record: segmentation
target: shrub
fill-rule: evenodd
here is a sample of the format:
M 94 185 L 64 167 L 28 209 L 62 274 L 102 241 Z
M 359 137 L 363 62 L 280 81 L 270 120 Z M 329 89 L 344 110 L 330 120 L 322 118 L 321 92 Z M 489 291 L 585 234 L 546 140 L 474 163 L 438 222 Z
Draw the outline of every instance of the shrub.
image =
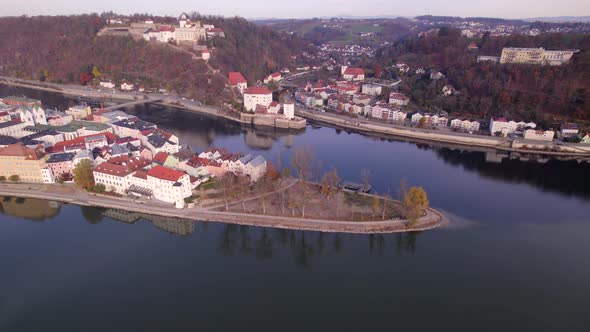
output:
M 19 182 L 20 180 L 20 176 L 18 175 L 11 175 L 9 178 L 10 181 L 15 182 Z

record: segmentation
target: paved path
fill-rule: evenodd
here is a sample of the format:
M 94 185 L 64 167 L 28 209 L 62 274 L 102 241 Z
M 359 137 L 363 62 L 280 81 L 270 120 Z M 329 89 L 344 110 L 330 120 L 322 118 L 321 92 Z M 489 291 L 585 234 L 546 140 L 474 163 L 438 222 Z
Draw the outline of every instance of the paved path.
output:
M 369 234 L 376 233 L 393 233 L 413 231 L 422 231 L 437 228 L 447 221 L 441 213 L 433 209 L 428 209 L 426 214 L 412 227 L 408 229 L 406 220 L 396 220 L 369 222 L 332 221 L 313 219 L 306 219 L 277 216 L 258 215 L 220 211 L 212 211 L 203 208 L 183 209 L 175 209 L 173 205 L 155 201 L 150 201 L 146 204 L 136 202 L 126 198 L 115 198 L 102 195 L 98 196 L 77 190 L 60 190 L 60 185 L 14 184 L 0 184 L 0 195 L 53 200 L 84 206 L 93 206 L 116 209 L 186 219 L 263 227 L 328 232 Z

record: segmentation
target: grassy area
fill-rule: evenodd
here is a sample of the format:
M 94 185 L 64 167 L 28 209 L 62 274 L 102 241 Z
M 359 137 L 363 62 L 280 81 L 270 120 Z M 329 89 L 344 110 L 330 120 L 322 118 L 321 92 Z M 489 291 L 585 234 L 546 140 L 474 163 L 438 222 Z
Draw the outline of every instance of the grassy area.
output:
M 197 189 L 211 190 L 212 189 L 218 189 L 220 185 L 219 181 L 218 181 L 215 179 L 211 178 L 199 186 Z
M 355 25 L 352 25 L 350 29 L 354 33 L 360 33 L 373 32 L 377 33 L 383 31 L 383 27 L 381 26 L 374 26 L 371 24 L 359 24 Z

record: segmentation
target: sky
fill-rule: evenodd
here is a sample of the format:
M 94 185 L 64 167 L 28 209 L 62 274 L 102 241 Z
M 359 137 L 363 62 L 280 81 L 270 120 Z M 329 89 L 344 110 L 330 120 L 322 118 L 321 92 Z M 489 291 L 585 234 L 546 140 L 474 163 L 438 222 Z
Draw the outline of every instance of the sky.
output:
M 113 11 L 121 14 L 144 13 L 178 16 L 182 11 L 227 16 L 240 16 L 248 18 L 301 18 L 343 16 L 413 16 L 429 14 L 436 15 L 471 17 L 526 18 L 552 16 L 583 16 L 590 15 L 590 0 L 446 0 L 403 0 L 262 0 L 101 0 L 97 1 L 85 0 L 0 0 L 0 16 L 41 15 L 63 15 L 109 11 Z

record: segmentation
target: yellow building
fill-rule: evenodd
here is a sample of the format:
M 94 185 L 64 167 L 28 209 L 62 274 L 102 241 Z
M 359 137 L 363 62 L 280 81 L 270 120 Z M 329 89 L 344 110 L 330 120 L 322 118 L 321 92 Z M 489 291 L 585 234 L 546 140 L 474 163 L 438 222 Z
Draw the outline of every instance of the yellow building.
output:
M 0 176 L 4 176 L 8 178 L 13 175 L 18 175 L 21 182 L 43 183 L 42 169 L 46 167 L 46 161 L 49 157 L 41 148 L 35 149 L 28 148 L 21 143 L 17 143 L 15 144 L 9 145 L 4 148 L 0 148 Z

